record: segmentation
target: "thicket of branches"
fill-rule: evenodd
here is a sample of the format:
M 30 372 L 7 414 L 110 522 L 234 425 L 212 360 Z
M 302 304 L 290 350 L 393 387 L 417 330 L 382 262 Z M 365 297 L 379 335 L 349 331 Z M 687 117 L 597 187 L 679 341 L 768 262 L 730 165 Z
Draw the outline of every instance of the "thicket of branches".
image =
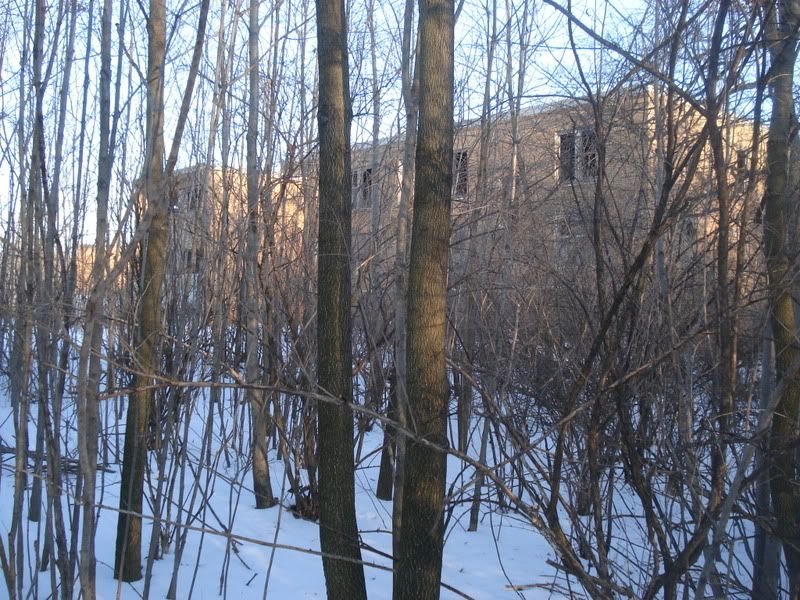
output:
M 797 449 L 800 393 L 795 291 L 798 179 L 794 77 L 800 10 L 796 2 L 645 0 L 636 8 L 543 0 L 469 0 L 396 4 L 371 0 L 311 4 L 306 0 L 197 3 L 0 1 L 0 362 L 14 423 L 15 438 L 1 440 L 5 477 L 14 490 L 7 534 L 0 542 L 0 563 L 11 598 L 37 591 L 36 569 L 47 570 L 61 597 L 95 598 L 97 510 L 119 511 L 114 572 L 121 581 L 144 579 L 147 597 L 154 562 L 171 545 L 175 553 L 169 597 L 176 597 L 182 551 L 199 508 L 223 466 L 260 509 L 285 501 L 301 516 L 321 522 L 326 580 L 331 597 L 364 597 L 363 567 L 353 520 L 353 465 L 365 460 L 367 432 L 383 429 L 377 498 L 392 500 L 397 597 L 438 597 L 444 527 L 461 520 L 474 531 L 489 511 L 502 511 L 537 529 L 555 551 L 553 590 L 602 598 L 800 597 L 800 496 Z M 564 139 L 552 140 L 553 118 L 559 130 L 593 146 L 590 164 L 563 163 Z M 436 118 L 446 108 L 446 60 L 454 66 L 454 138 Z M 124 474 L 119 508 L 103 503 L 103 480 L 113 464 Z M 285 498 L 272 488 L 269 469 L 278 460 L 286 478 Z M 443 478 L 446 454 L 458 457 L 462 469 Z M 470 183 L 461 191 L 457 179 L 462 152 Z M 592 176 L 565 185 L 564 168 Z M 442 324 L 444 341 L 418 333 Z M 454 20 L 456 48 L 441 50 Z M 188 443 L 203 414 L 199 450 Z

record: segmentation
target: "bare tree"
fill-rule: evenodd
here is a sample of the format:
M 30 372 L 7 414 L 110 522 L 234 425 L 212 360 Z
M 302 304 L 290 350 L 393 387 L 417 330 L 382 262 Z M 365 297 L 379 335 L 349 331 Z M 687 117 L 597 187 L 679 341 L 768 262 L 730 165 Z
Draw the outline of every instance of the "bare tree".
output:
M 366 591 L 356 521 L 353 452 L 353 417 L 349 406 L 352 401 L 352 361 L 350 305 L 351 293 L 350 257 L 351 229 L 351 203 L 350 126 L 352 119 L 350 101 L 346 22 L 343 0 L 317 0 L 317 26 L 319 77 L 318 129 L 319 133 L 319 234 L 317 316 L 317 379 L 322 392 L 342 402 L 341 406 L 323 403 L 318 406 L 319 421 L 318 455 L 319 459 L 320 539 L 328 598 L 366 598 Z
M 249 383 L 254 384 L 259 381 L 259 358 L 258 342 L 259 338 L 258 305 L 258 284 L 257 257 L 260 245 L 258 209 L 261 185 L 258 167 L 257 145 L 259 78 L 258 30 L 258 0 L 251 0 L 249 6 L 248 42 L 249 62 L 249 87 L 247 137 L 247 236 L 245 262 L 244 292 L 246 319 L 246 378 Z M 275 504 L 270 480 L 267 450 L 267 430 L 268 408 L 264 391 L 249 387 L 246 391 L 252 414 L 252 434 L 251 445 L 256 508 L 269 508 Z M 262 324 L 263 336 L 270 336 L 267 324 Z
M 168 230 L 168 200 L 164 167 L 164 71 L 166 48 L 166 0 L 151 0 L 147 20 L 148 38 L 147 149 L 143 175 L 143 194 L 147 204 L 147 214 L 150 218 L 142 264 L 141 298 L 136 330 L 135 355 L 136 361 L 135 390 L 130 398 L 126 425 L 114 572 L 116 577 L 124 582 L 141 580 L 142 505 L 145 464 L 147 457 L 149 420 L 151 411 L 153 377 L 158 371 L 161 288 L 164 277 Z
M 106 263 L 106 242 L 108 226 L 108 207 L 112 167 L 110 134 L 111 120 L 111 30 L 113 6 L 111 0 L 105 0 L 103 7 L 101 34 L 100 112 L 100 144 L 99 153 L 96 226 L 94 256 L 91 278 L 92 289 L 87 302 L 84 333 L 86 342 L 81 346 L 78 380 L 79 456 L 84 485 L 83 490 L 83 519 L 80 558 L 80 578 L 82 595 L 90 600 L 95 597 L 96 560 L 95 555 L 95 504 L 99 423 L 98 399 L 103 329 L 100 316 L 104 296 L 102 286 Z
M 415 52 L 414 0 L 406 0 L 404 7 L 403 24 L 401 43 L 401 87 L 405 117 L 405 131 L 403 147 L 401 186 L 396 232 L 393 298 L 395 319 L 394 362 L 395 413 L 398 424 L 404 429 L 408 426 L 407 314 L 409 218 L 412 212 L 415 172 L 414 158 L 416 151 L 418 108 L 419 73 L 414 63 L 419 54 Z M 405 477 L 405 454 L 406 440 L 404 434 L 398 430 L 395 435 L 395 457 L 394 498 L 392 515 L 393 553 L 397 557 L 403 514 L 403 489 Z M 393 574 L 396 584 L 397 573 L 396 569 Z
M 445 360 L 445 337 L 453 147 L 454 2 L 450 0 L 422 0 L 420 4 L 419 29 L 419 120 L 416 153 L 416 173 L 409 273 L 407 351 L 408 374 L 409 427 L 420 438 L 407 439 L 402 523 L 395 560 L 397 575 L 394 584 L 394 598 L 439 598 L 444 530 L 443 517 L 445 494 L 446 458 L 442 451 L 428 446 L 423 441 L 445 448 L 448 444 L 447 435 L 448 390 Z
M 793 135 L 794 96 L 793 87 L 800 21 L 800 9 L 795 2 L 766 6 L 766 40 L 771 56 L 771 64 L 769 84 L 772 100 L 772 112 L 767 145 L 767 179 L 763 201 L 764 248 L 767 264 L 771 318 L 775 349 L 775 371 L 778 384 L 785 382 L 776 407 L 770 438 L 770 449 L 773 454 L 770 470 L 772 503 L 776 520 L 776 529 L 781 535 L 790 588 L 790 597 L 795 598 L 800 594 L 800 551 L 796 545 L 800 535 L 800 497 L 796 483 L 796 462 L 797 423 L 800 416 L 800 385 L 792 366 L 798 361 L 796 307 L 792 294 L 792 272 L 788 249 L 788 216 L 797 197 L 787 189 L 787 179 L 790 142 Z
M 191 65 L 183 94 L 170 152 L 165 161 L 164 134 L 164 99 L 166 43 L 166 6 L 164 0 L 151 0 L 147 21 L 148 35 L 148 77 L 146 147 L 143 175 L 143 190 L 146 206 L 143 224 L 147 234 L 143 245 L 140 289 L 134 347 L 135 363 L 134 392 L 129 401 L 126 426 L 115 559 L 115 577 L 123 581 L 135 581 L 141 578 L 141 519 L 143 488 L 153 389 L 160 362 L 161 290 L 165 274 L 169 230 L 168 215 L 171 197 L 168 183 L 177 163 L 180 145 L 191 103 L 205 37 L 209 0 L 205 0 L 201 5 Z M 154 530 L 160 527 L 158 514 L 153 524 Z
M 14 427 L 16 443 L 13 508 L 11 524 L 8 535 L 8 553 L 3 549 L 0 558 L 11 598 L 22 598 L 25 570 L 25 549 L 22 522 L 24 494 L 27 485 L 28 427 L 30 397 L 29 387 L 32 365 L 33 297 L 35 282 L 35 247 L 34 213 L 35 207 L 42 202 L 41 156 L 43 132 L 40 128 L 43 97 L 43 47 L 45 11 L 44 2 L 40 0 L 35 3 L 32 57 L 33 85 L 35 96 L 34 122 L 30 164 L 28 172 L 27 191 L 20 204 L 20 222 L 22 226 L 20 241 L 20 255 L 17 285 L 16 306 L 23 313 L 16 316 L 10 365 L 15 375 L 11 380 L 10 394 L 14 415 Z M 24 161 L 25 146 L 20 132 L 20 162 Z M 23 126 L 25 102 L 21 100 L 19 128 Z M 24 41 L 23 64 L 27 56 L 27 40 Z

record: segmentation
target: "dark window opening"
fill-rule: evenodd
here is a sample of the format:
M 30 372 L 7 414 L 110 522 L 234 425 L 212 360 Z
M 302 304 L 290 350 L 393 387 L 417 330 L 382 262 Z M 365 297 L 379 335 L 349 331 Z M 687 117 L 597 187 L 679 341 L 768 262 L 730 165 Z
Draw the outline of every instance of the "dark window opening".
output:
M 576 178 L 575 167 L 575 132 L 565 133 L 560 135 L 559 155 L 559 181 L 564 182 L 572 181 Z
M 588 179 L 596 178 L 598 174 L 598 163 L 597 140 L 595 131 L 591 129 L 587 129 L 582 132 L 581 139 L 581 174 L 583 178 Z
M 458 198 L 463 198 L 467 196 L 468 192 L 468 152 L 465 150 L 457 152 L 455 156 L 454 175 L 454 196 Z
M 359 198 L 359 172 L 353 168 L 351 176 L 351 200 L 352 208 L 356 209 L 358 204 Z
M 195 251 L 194 272 L 196 273 L 200 273 L 203 267 L 204 259 L 204 252 L 202 249 L 198 249 Z
M 187 249 L 183 251 L 184 267 L 187 272 L 194 273 L 200 273 L 205 259 L 204 252 L 200 247 L 196 249 Z
M 742 177 L 747 177 L 749 173 L 749 154 L 747 150 L 737 150 L 736 157 L 736 172 L 737 176 Z
M 353 209 L 364 209 L 371 206 L 372 182 L 372 169 L 368 168 L 363 170 L 352 170 L 352 189 L 351 196 Z
M 197 209 L 199 206 L 200 201 L 201 191 L 198 186 L 190 190 L 189 195 L 189 209 L 193 211 Z
M 591 127 L 580 130 L 563 133 L 559 135 L 559 182 L 572 182 L 578 180 L 589 180 L 596 179 L 599 173 L 599 162 L 596 133 Z
M 362 176 L 362 188 L 361 192 L 362 198 L 362 206 L 365 208 L 371 206 L 372 180 L 372 169 L 368 168 L 363 171 Z

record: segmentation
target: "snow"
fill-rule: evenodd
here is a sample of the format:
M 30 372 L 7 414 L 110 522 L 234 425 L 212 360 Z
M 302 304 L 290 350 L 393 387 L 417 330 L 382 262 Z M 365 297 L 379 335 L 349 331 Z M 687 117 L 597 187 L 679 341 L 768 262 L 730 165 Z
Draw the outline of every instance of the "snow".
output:
M 230 465 L 223 459 L 220 431 L 215 430 L 211 469 L 202 464 L 200 453 L 205 416 L 205 394 L 197 393 L 190 409 L 189 459 L 203 486 L 208 481 L 207 494 L 194 493 L 195 474 L 187 468 L 181 521 L 186 523 L 186 513 L 195 515 L 181 560 L 176 597 L 181 598 L 326 598 L 320 556 L 283 547 L 271 548 L 271 543 L 319 551 L 318 524 L 296 518 L 286 509 L 292 502 L 281 461 L 272 451 L 270 465 L 274 494 L 281 497 L 281 504 L 268 510 L 256 510 L 250 488 L 251 476 L 245 452 L 232 448 Z M 531 526 L 517 515 L 483 512 L 478 532 L 467 532 L 468 504 L 456 505 L 446 533 L 442 580 L 474 598 L 566 598 L 545 588 L 556 580 L 555 570 L 546 563 L 555 557 L 545 541 Z M 380 452 L 369 453 L 382 442 L 382 431 L 377 427 L 365 437 L 363 454 L 366 458 L 356 471 L 356 498 L 358 523 L 365 547 L 362 551 L 364 561 L 390 567 L 390 561 L 383 554 L 391 554 L 391 503 L 375 499 Z M 144 593 L 144 580 L 133 584 L 117 582 L 112 576 L 121 465 L 111 464 L 109 473 L 98 473 L 99 516 L 96 541 L 98 599 L 137 598 Z M 13 502 L 13 455 L 4 454 L 0 476 L 0 535 L 7 540 Z M 149 597 L 165 598 L 175 562 L 174 541 L 164 557 L 154 562 Z M 391 572 L 365 565 L 368 594 L 371 599 L 391 598 Z M 24 540 L 28 546 L 25 588 L 30 591 L 35 541 L 40 524 L 24 520 Z M 13 420 L 8 402 L 0 407 L 0 443 L 14 446 Z M 72 407 L 66 407 L 60 429 L 72 455 L 75 447 L 75 419 Z M 38 597 L 45 598 L 50 594 L 50 573 L 40 573 L 38 579 Z M 113 445 L 114 410 L 101 410 L 101 417 Z M 178 483 L 170 496 L 169 516 L 174 520 L 178 512 Z M 73 507 L 71 474 L 66 481 L 63 506 Z M 449 457 L 448 477 L 459 477 L 459 460 Z M 145 519 L 143 558 L 150 538 L 152 523 Z M 222 529 L 242 539 L 231 546 Z M 169 474 L 177 456 L 169 456 L 166 470 Z M 442 599 L 459 597 L 442 589 Z M 30 423 L 31 445 L 35 437 L 35 424 Z M 525 588 L 521 591 L 511 590 L 510 584 Z M 155 473 L 156 463 L 151 457 L 151 470 Z M 146 500 L 145 513 L 152 514 Z M 233 422 L 226 424 L 229 434 Z

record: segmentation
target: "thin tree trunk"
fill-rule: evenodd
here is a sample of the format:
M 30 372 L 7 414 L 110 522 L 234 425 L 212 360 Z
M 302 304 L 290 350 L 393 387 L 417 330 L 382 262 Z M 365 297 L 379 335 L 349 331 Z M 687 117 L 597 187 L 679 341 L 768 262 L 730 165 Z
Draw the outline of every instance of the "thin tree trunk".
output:
M 477 362 L 476 325 L 479 319 L 479 311 L 477 295 L 477 282 L 470 274 L 480 271 L 476 246 L 481 243 L 479 236 L 483 233 L 479 229 L 484 221 L 481 217 L 489 203 L 488 192 L 488 173 L 492 99 L 491 88 L 495 50 L 497 43 L 497 0 L 492 0 L 492 5 L 486 7 L 487 33 L 486 76 L 483 83 L 483 99 L 481 111 L 476 193 L 467 196 L 474 201 L 466 248 L 466 258 L 464 284 L 466 294 L 462 333 L 464 367 L 471 376 L 459 378 L 457 402 L 458 424 L 458 450 L 464 453 L 468 451 L 473 399 L 473 388 L 471 382 L 473 367 Z M 505 260 L 500 264 L 509 266 Z
M 367 315 L 364 319 L 365 335 L 369 357 L 369 380 L 366 398 L 368 406 L 377 411 L 381 409 L 383 402 L 385 383 L 383 356 L 379 343 L 378 336 L 382 326 L 381 297 L 380 286 L 384 263 L 380 255 L 380 235 L 382 190 L 385 179 L 385 172 L 381 170 L 380 157 L 381 95 L 378 66 L 378 44 L 376 35 L 375 12 L 375 0 L 369 0 L 367 8 L 367 26 L 369 33 L 371 77 L 372 137 L 370 152 L 371 179 L 370 186 L 371 226 L 371 248 L 372 258 L 370 262 L 368 278 L 370 286 L 365 300 L 361 304 Z M 390 466 L 391 460 L 380 464 Z M 385 481 L 391 481 L 391 476 L 387 476 Z
M 100 372 L 102 367 L 100 356 L 103 332 L 100 314 L 103 301 L 100 283 L 104 279 L 106 254 L 107 218 L 111 173 L 110 119 L 111 47 L 112 0 L 104 0 L 101 30 L 100 114 L 100 142 L 98 164 L 98 181 L 94 263 L 92 269 L 90 293 L 86 308 L 85 341 L 80 351 L 78 383 L 79 455 L 84 484 L 83 495 L 83 521 L 81 533 L 80 568 L 81 594 L 89 600 L 95 599 L 96 563 L 94 550 L 95 528 L 95 498 L 98 436 L 99 432 L 98 394 Z
M 141 580 L 141 545 L 144 471 L 147 458 L 147 434 L 152 396 L 153 377 L 158 369 L 158 342 L 160 323 L 160 294 L 165 272 L 165 261 L 168 233 L 166 183 L 164 173 L 163 102 L 164 64 L 166 45 L 166 14 L 165 0 L 151 0 L 147 24 L 148 41 L 147 149 L 144 174 L 144 195 L 152 217 L 143 251 L 141 290 L 134 349 L 136 374 L 133 393 L 129 400 L 124 449 L 114 573 L 116 578 L 126 581 Z
M 42 64 L 42 48 L 44 32 L 44 0 L 37 0 L 35 6 L 33 45 L 33 86 L 36 101 L 31 152 L 30 167 L 28 172 L 27 191 L 20 205 L 22 231 L 20 243 L 21 256 L 17 284 L 17 310 L 21 312 L 16 317 L 11 363 L 10 395 L 13 410 L 16 445 L 13 504 L 11 525 L 8 534 L 8 563 L 6 572 L 10 598 L 22 598 L 25 575 L 25 547 L 22 522 L 23 503 L 27 482 L 28 428 L 30 393 L 29 387 L 32 364 L 32 347 L 35 255 L 34 215 L 35 207 L 42 202 L 41 158 L 40 151 L 42 147 L 40 121 L 36 116 L 41 112 Z M 20 162 L 24 160 L 25 147 L 20 138 Z M 21 108 L 19 127 L 23 127 L 24 113 Z
M 472 504 L 471 503 L 468 531 L 473 532 L 477 531 L 480 517 L 481 495 L 485 477 L 483 470 L 477 470 L 475 477 Z M 479 455 L 479 461 L 482 465 L 486 464 L 487 451 L 489 434 L 489 418 L 485 416 L 483 421 L 483 425 Z
M 383 443 L 381 454 L 380 465 L 376 487 L 376 497 L 381 500 L 390 501 L 392 499 L 394 472 L 395 451 L 394 442 L 396 429 L 391 423 L 383 423 L 384 430 Z M 390 378 L 390 388 L 389 399 L 387 405 L 387 417 L 392 421 L 397 421 L 397 406 L 395 377 Z
M 413 210 L 412 206 L 414 189 L 418 109 L 418 69 L 413 68 L 412 58 L 419 55 L 414 52 L 414 0 L 405 0 L 402 42 L 401 68 L 403 103 L 405 110 L 405 136 L 402 163 L 401 190 L 397 221 L 395 263 L 395 282 L 393 290 L 395 315 L 395 338 L 394 342 L 395 368 L 395 414 L 399 425 L 405 429 L 408 423 L 407 366 L 407 313 L 409 217 Z M 393 555 L 397 557 L 402 526 L 406 436 L 398 432 L 396 436 L 394 495 L 392 518 L 393 541 Z M 397 586 L 397 572 L 393 571 L 393 584 Z
M 34 279 L 35 296 L 38 301 L 34 313 L 38 375 L 42 380 L 39 389 L 39 400 L 37 408 L 34 469 L 29 500 L 28 519 L 32 521 L 39 521 L 41 514 L 44 455 L 44 408 L 43 403 L 48 401 L 48 388 L 47 383 L 48 369 L 42 367 L 41 363 L 51 364 L 49 331 L 42 331 L 43 327 L 49 328 L 51 312 L 52 297 L 44 279 L 52 280 L 53 252 L 50 242 L 54 241 L 51 237 L 55 232 L 55 214 L 51 214 L 45 205 L 47 201 L 45 172 L 44 117 L 44 100 L 47 78 L 40 73 L 34 82 L 35 94 L 34 128 L 38 130 L 38 135 L 34 134 L 33 143 L 39 145 L 36 165 L 32 159 L 31 176 L 38 179 L 38 192 L 34 197 L 34 212 L 37 225 L 46 222 L 44 240 L 39 235 L 34 236 L 36 262 L 32 271 Z M 44 2 L 37 1 L 35 11 L 35 45 L 40 36 L 45 36 L 44 28 L 46 20 L 47 10 Z M 39 53 L 42 53 L 43 40 L 39 40 Z
M 247 236 L 245 262 L 244 296 L 246 317 L 246 381 L 255 386 L 260 384 L 258 355 L 259 336 L 258 299 L 258 273 L 257 258 L 260 242 L 258 227 L 258 211 L 260 191 L 257 152 L 259 66 L 258 61 L 258 39 L 259 29 L 257 0 L 251 0 L 249 7 L 249 97 L 247 135 Z M 267 451 L 267 423 L 268 409 L 264 390 L 248 387 L 246 394 L 252 417 L 252 428 L 251 447 L 256 508 L 269 508 L 275 504 L 270 480 Z M 262 335 L 269 335 L 265 325 L 261 324 Z
M 55 560 L 61 580 L 61 598 L 71 598 L 73 591 L 73 571 L 69 562 L 64 514 L 62 506 L 62 480 L 60 467 L 61 447 L 60 428 L 62 404 L 65 386 L 70 344 L 65 338 L 58 350 L 58 329 L 62 325 L 68 337 L 73 315 L 72 305 L 74 290 L 74 280 L 64 264 L 63 254 L 56 252 L 60 185 L 63 162 L 63 142 L 66 123 L 68 98 L 71 90 L 70 81 L 73 62 L 78 8 L 76 2 L 70 2 L 68 9 L 69 19 L 61 89 L 59 93 L 59 107 L 51 187 L 45 195 L 47 204 L 47 231 L 45 255 L 45 316 L 49 325 L 43 336 L 46 340 L 40 347 L 46 348 L 44 365 L 58 365 L 54 368 L 47 366 L 41 379 L 43 392 L 46 386 L 53 391 L 43 393 L 44 401 L 41 406 L 41 419 L 44 426 L 48 475 L 46 480 L 48 492 L 48 523 L 42 569 L 49 554 L 53 552 L 53 538 L 50 534 L 50 523 L 55 526 Z M 62 268 L 62 314 L 57 313 L 56 274 L 58 270 L 59 257 Z M 52 396 L 52 408 L 47 404 L 48 396 Z M 76 213 L 73 221 L 79 221 Z
M 301 159 L 299 165 L 302 187 L 304 227 L 302 233 L 302 268 L 305 276 L 302 284 L 303 324 L 313 324 L 316 311 L 315 297 L 316 267 L 316 237 L 318 230 L 318 199 L 316 181 L 309 161 Z M 303 404 L 301 409 L 303 462 L 308 475 L 309 497 L 318 504 L 318 492 L 316 446 L 317 422 L 317 403 L 303 397 L 298 400 Z M 297 355 L 301 373 L 300 378 L 300 388 L 308 392 L 314 389 L 316 380 L 315 349 L 315 331 L 308 325 L 300 329 Z M 300 77 L 306 63 L 306 42 L 308 35 L 310 4 L 308 0 L 303 0 L 301 7 L 302 34 L 299 41 L 300 71 L 296 75 Z M 314 144 L 314 119 L 304 119 L 299 126 L 299 145 L 304 156 Z M 316 101 L 318 86 L 315 79 L 310 104 L 305 84 L 300 87 L 300 111 L 302 115 L 308 115 Z M 285 406 L 288 411 L 288 401 Z
M 758 449 L 755 458 L 755 470 L 758 474 L 755 489 L 755 500 L 756 512 L 752 583 L 752 600 L 778 600 L 780 580 L 780 557 L 781 549 L 779 541 L 772 533 L 774 526 L 771 517 L 768 451 Z M 760 399 L 759 405 L 762 410 L 768 410 L 775 387 L 774 354 L 774 343 L 769 324 L 765 329 L 761 357 L 761 381 L 759 393 Z
M 519 117 L 526 79 L 528 56 L 532 28 L 529 22 L 532 11 L 531 5 L 527 1 L 523 5 L 521 14 L 518 18 L 519 32 L 519 63 L 516 76 L 517 82 L 515 94 L 513 82 L 514 76 L 512 60 L 512 52 L 515 41 L 512 34 L 512 23 L 513 11 L 509 0 L 505 0 L 507 18 L 506 27 L 506 48 L 507 52 L 506 73 L 506 91 L 509 108 L 509 119 L 511 127 L 511 154 L 509 158 L 509 178 L 507 184 L 507 226 L 512 232 L 514 227 L 514 215 L 518 192 L 520 135 L 519 128 Z
M 227 314 L 225 301 L 226 287 L 226 258 L 228 245 L 230 178 L 227 171 L 229 148 L 229 139 L 227 135 L 229 116 L 226 109 L 226 96 L 228 87 L 226 61 L 225 23 L 227 3 L 222 3 L 217 40 L 217 52 L 214 73 L 215 78 L 212 99 L 212 111 L 207 152 L 207 163 L 213 165 L 213 157 L 215 153 L 217 130 L 221 118 L 223 122 L 223 132 L 220 149 L 222 170 L 221 177 L 221 205 L 218 221 L 219 225 L 217 250 L 213 258 L 216 276 L 213 280 L 214 316 L 212 328 L 212 343 L 213 351 L 210 396 L 206 427 L 206 450 L 205 461 L 209 466 L 211 462 L 211 447 L 210 438 L 213 433 L 214 411 L 221 401 L 221 396 L 219 383 L 223 372 L 225 351 L 225 333 L 227 321 Z M 176 547 L 176 557 L 179 551 Z

